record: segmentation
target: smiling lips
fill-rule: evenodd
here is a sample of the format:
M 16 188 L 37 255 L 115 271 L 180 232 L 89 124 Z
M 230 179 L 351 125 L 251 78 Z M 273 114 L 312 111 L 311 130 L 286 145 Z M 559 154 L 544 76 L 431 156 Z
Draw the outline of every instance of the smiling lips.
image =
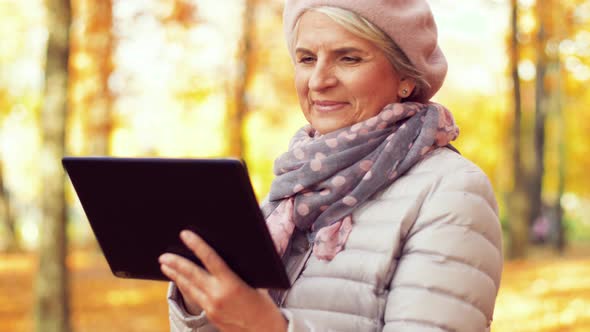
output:
M 311 102 L 313 107 L 317 112 L 323 113 L 327 113 L 336 111 L 340 110 L 349 104 L 346 102 L 342 102 L 326 100 L 315 100 Z

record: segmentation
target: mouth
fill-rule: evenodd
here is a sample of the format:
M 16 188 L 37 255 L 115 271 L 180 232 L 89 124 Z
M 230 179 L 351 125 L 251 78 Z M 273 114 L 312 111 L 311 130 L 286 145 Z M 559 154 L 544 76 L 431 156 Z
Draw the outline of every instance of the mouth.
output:
M 314 110 L 320 113 L 328 113 L 338 111 L 347 106 L 349 104 L 346 102 L 337 101 L 325 100 L 312 100 L 312 106 Z

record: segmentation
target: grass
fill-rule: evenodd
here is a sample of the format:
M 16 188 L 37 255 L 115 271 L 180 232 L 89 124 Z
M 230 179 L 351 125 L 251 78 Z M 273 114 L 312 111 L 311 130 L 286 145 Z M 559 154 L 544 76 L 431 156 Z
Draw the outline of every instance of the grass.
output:
M 549 247 L 533 247 L 530 260 L 505 262 L 501 287 L 497 301 L 492 331 L 505 332 L 573 332 L 590 331 L 590 245 L 575 244 L 566 251 L 566 257 L 557 256 Z M 166 283 L 146 281 L 119 279 L 112 276 L 102 256 L 94 251 L 75 251 L 68 257 L 68 265 L 71 272 L 71 306 L 73 331 L 93 332 L 98 331 L 121 331 L 136 332 L 165 331 L 169 330 L 166 299 Z M 0 254 L 0 331 L 23 332 L 32 330 L 33 282 L 36 266 L 36 257 L 31 254 Z

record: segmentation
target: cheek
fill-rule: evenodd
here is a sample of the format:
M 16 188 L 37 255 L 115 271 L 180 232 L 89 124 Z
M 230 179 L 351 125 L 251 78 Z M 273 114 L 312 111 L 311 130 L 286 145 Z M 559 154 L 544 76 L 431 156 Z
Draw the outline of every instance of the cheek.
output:
M 300 73 L 296 71 L 294 80 L 296 92 L 299 100 L 300 108 L 303 114 L 307 121 L 311 123 L 311 118 L 308 100 L 308 90 L 309 92 L 308 84 L 308 80 L 305 76 Z
M 308 75 L 302 70 L 295 69 L 295 73 L 294 78 L 295 86 L 297 90 L 298 95 L 299 94 L 305 90 L 307 89 Z
M 303 108 L 303 105 L 307 104 L 308 90 L 308 81 L 306 77 L 304 75 L 296 73 L 294 82 L 295 84 L 295 88 L 301 105 Z
M 397 101 L 397 94 L 398 82 L 393 75 L 385 75 L 381 72 L 373 72 L 368 75 L 364 75 L 362 80 L 357 80 L 354 89 L 359 92 L 359 101 L 363 103 L 367 112 L 372 113 L 371 116 L 375 115 L 385 107 L 386 105 Z

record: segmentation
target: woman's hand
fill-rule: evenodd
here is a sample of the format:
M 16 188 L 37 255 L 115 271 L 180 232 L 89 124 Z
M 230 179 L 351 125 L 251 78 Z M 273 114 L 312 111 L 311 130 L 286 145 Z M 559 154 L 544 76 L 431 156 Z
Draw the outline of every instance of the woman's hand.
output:
M 205 311 L 209 321 L 223 331 L 287 331 L 286 321 L 266 291 L 254 289 L 249 286 L 234 273 L 210 246 L 195 233 L 186 230 L 181 232 L 181 238 L 187 246 L 201 261 L 207 270 L 203 269 L 186 258 L 170 253 L 163 254 L 159 259 L 162 272 L 174 282 L 182 294 L 187 308 L 189 312 L 195 313 L 201 308 Z

